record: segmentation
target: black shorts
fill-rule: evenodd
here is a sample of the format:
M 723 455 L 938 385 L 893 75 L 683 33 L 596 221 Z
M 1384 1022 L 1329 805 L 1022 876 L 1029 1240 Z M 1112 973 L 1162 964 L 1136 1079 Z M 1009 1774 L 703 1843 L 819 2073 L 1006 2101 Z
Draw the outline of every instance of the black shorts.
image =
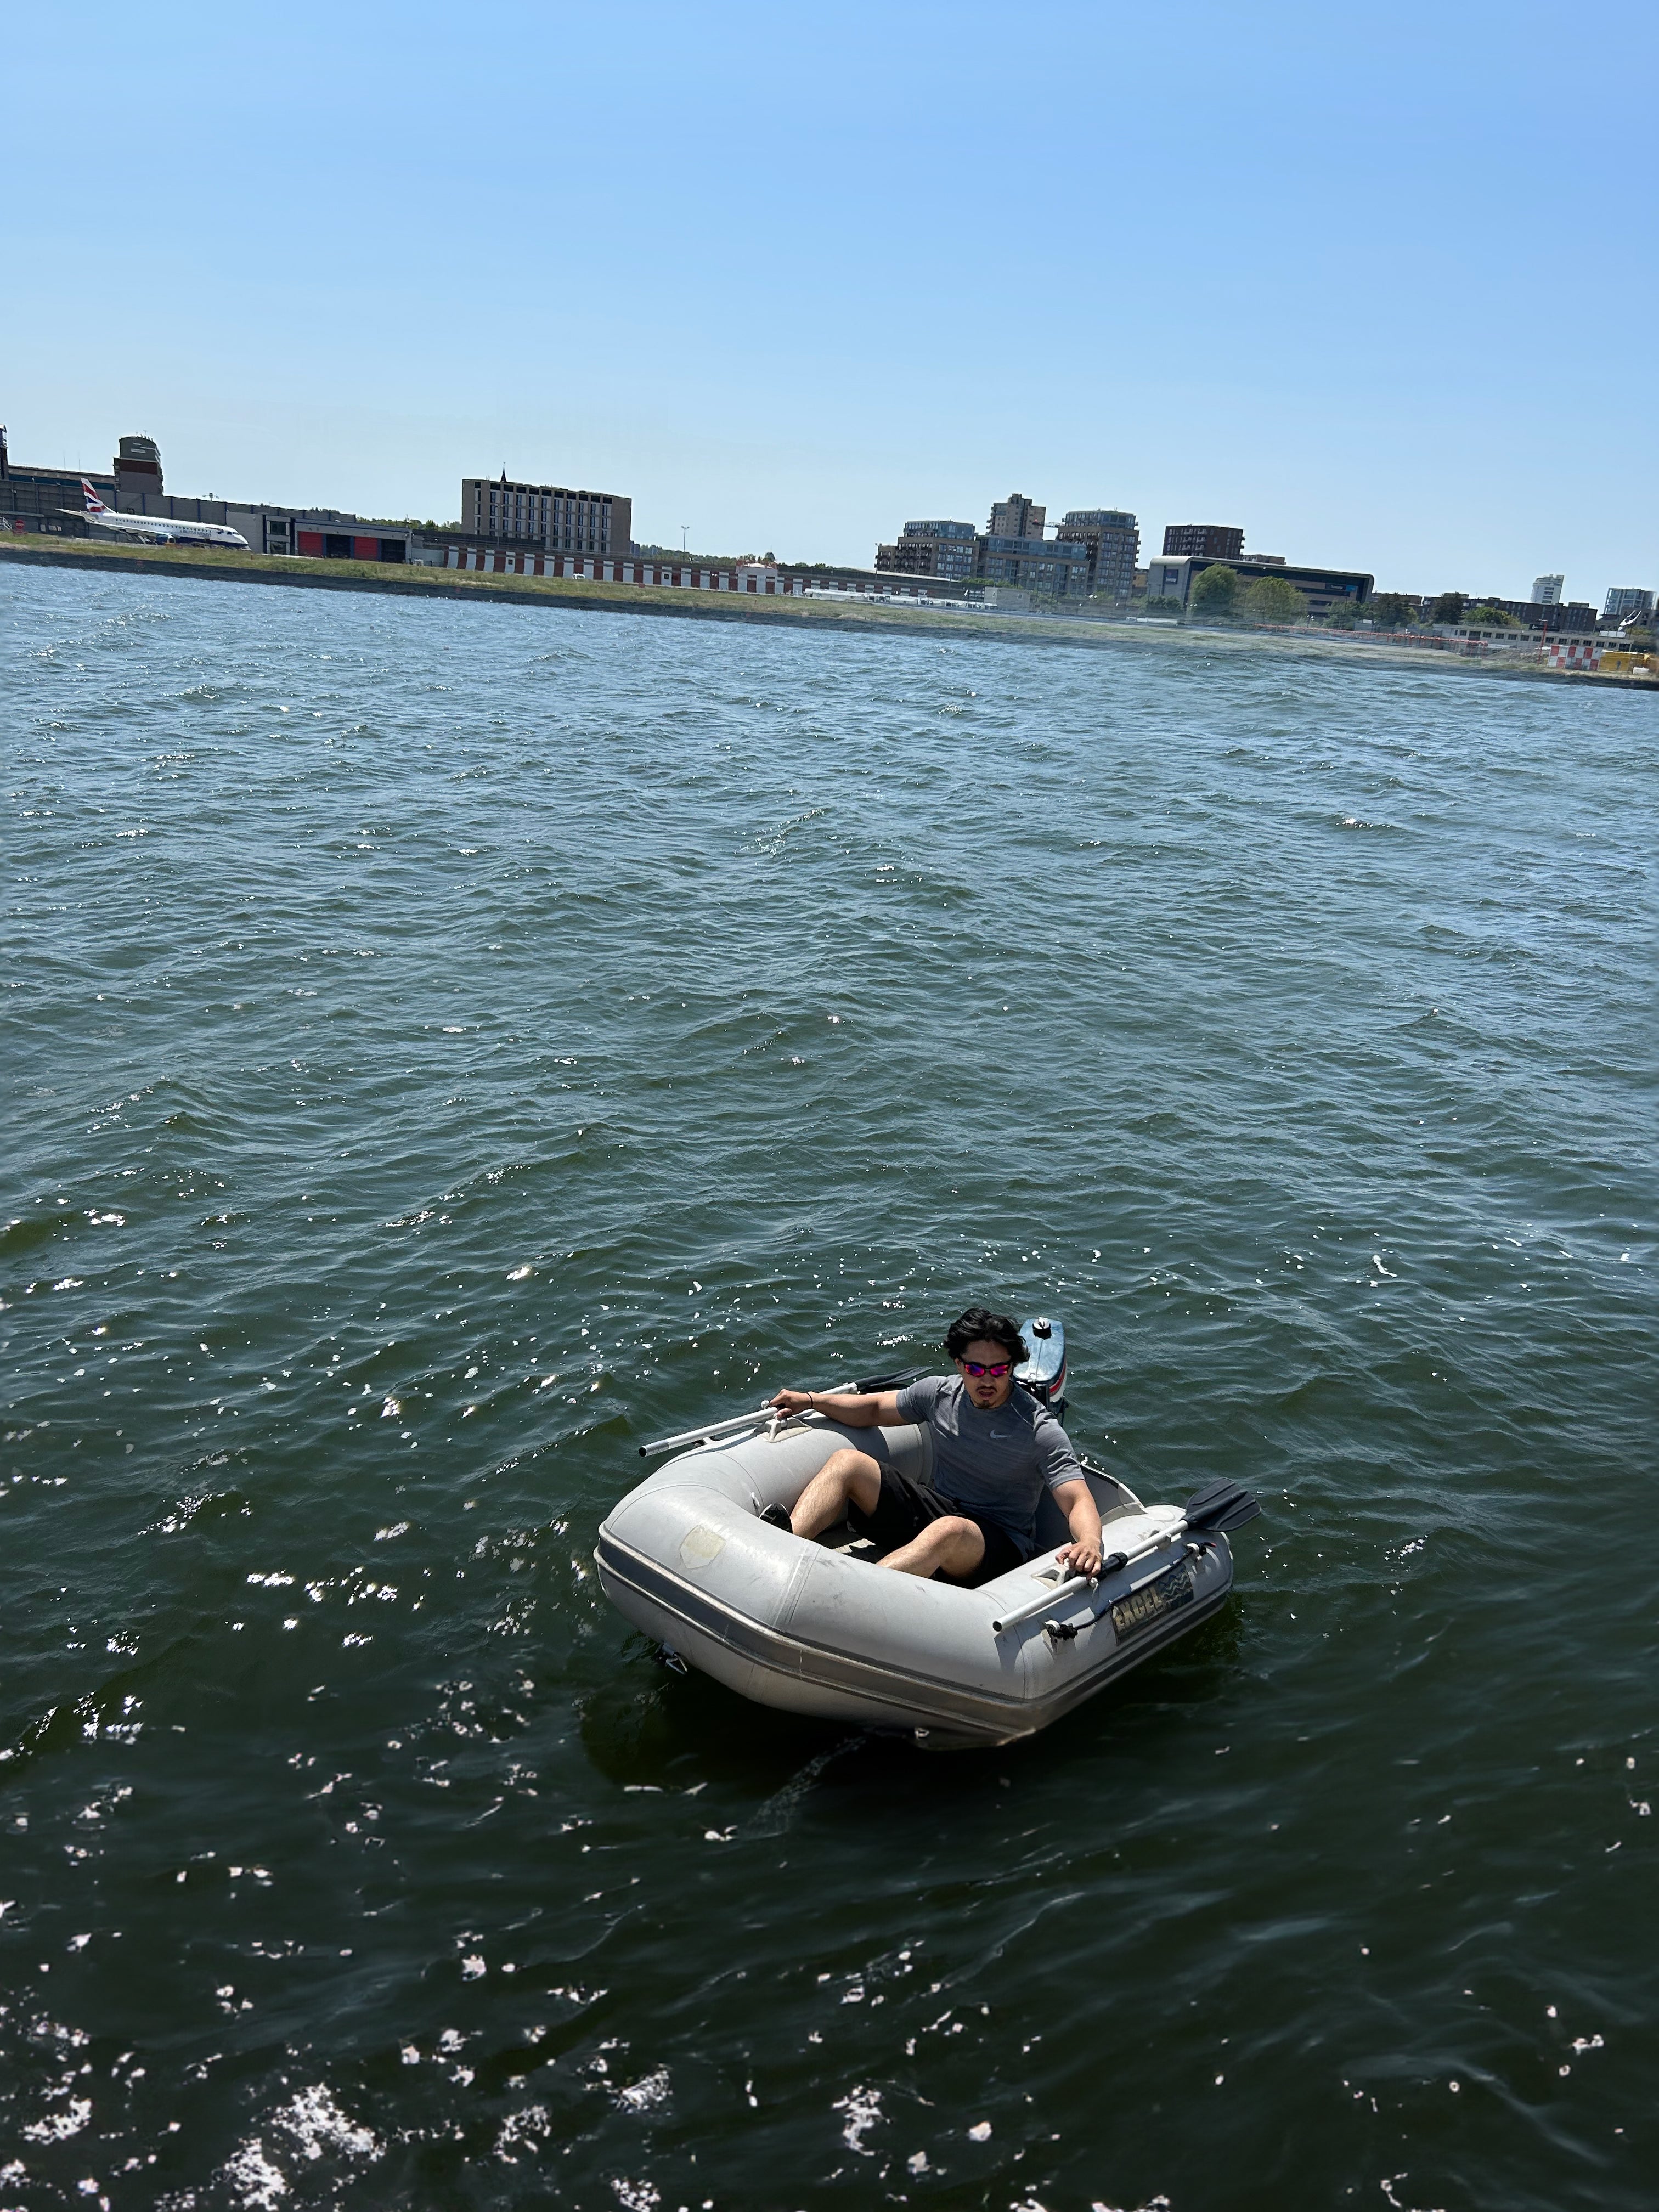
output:
M 849 1498 L 847 1517 L 857 1534 L 869 1538 L 883 1551 L 895 1550 L 914 1540 L 931 1522 L 947 1516 L 959 1516 L 973 1522 L 982 1535 L 986 1552 L 979 1567 L 966 1579 L 941 1575 L 939 1580 L 975 1588 L 1022 1564 L 1029 1555 L 1006 1530 L 971 1507 L 955 1503 L 884 1464 L 880 1474 L 880 1492 L 874 1511 L 866 1515 Z

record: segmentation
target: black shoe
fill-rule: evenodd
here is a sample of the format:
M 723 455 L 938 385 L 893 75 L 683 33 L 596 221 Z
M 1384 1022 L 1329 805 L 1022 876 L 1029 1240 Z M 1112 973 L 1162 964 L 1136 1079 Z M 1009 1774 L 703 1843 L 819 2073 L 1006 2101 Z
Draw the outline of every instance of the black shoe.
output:
M 767 1505 L 761 1512 L 758 1517 L 763 1524 L 793 1534 L 792 1520 L 788 1511 L 777 1504 Z

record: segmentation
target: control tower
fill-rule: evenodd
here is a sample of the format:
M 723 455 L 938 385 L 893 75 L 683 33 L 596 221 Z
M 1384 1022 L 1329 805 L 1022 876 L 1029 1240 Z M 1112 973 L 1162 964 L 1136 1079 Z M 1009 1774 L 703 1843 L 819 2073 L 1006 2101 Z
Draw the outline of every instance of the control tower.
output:
M 118 439 L 118 450 L 113 464 L 116 488 L 115 505 L 119 512 L 148 513 L 146 495 L 159 501 L 164 489 L 161 454 L 155 441 L 143 435 L 124 435 Z

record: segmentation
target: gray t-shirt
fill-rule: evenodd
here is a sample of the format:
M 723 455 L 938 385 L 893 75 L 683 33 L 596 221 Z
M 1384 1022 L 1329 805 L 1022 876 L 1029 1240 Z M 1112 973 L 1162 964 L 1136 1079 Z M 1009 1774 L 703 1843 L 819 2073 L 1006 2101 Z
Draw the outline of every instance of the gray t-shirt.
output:
M 926 1425 L 931 1431 L 933 1449 L 933 1487 L 941 1496 L 997 1523 L 1030 1555 L 1035 1546 L 1035 1520 L 1045 1483 L 1051 1488 L 1083 1475 L 1077 1455 L 1059 1420 L 1018 1385 L 1006 1403 L 988 1413 L 976 1408 L 959 1376 L 924 1377 L 899 1389 L 896 1402 L 902 1420 Z

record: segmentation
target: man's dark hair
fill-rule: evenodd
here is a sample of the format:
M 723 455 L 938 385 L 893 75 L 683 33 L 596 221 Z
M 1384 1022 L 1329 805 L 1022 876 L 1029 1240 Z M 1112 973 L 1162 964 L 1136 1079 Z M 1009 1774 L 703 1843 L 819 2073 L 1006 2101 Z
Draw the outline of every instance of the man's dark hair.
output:
M 975 1306 L 965 1310 L 948 1328 L 945 1341 L 946 1352 L 954 1361 L 963 1357 L 969 1344 L 981 1340 L 993 1342 L 1006 1349 L 1017 1364 L 1023 1364 L 1030 1357 L 1016 1323 L 1011 1317 Z

